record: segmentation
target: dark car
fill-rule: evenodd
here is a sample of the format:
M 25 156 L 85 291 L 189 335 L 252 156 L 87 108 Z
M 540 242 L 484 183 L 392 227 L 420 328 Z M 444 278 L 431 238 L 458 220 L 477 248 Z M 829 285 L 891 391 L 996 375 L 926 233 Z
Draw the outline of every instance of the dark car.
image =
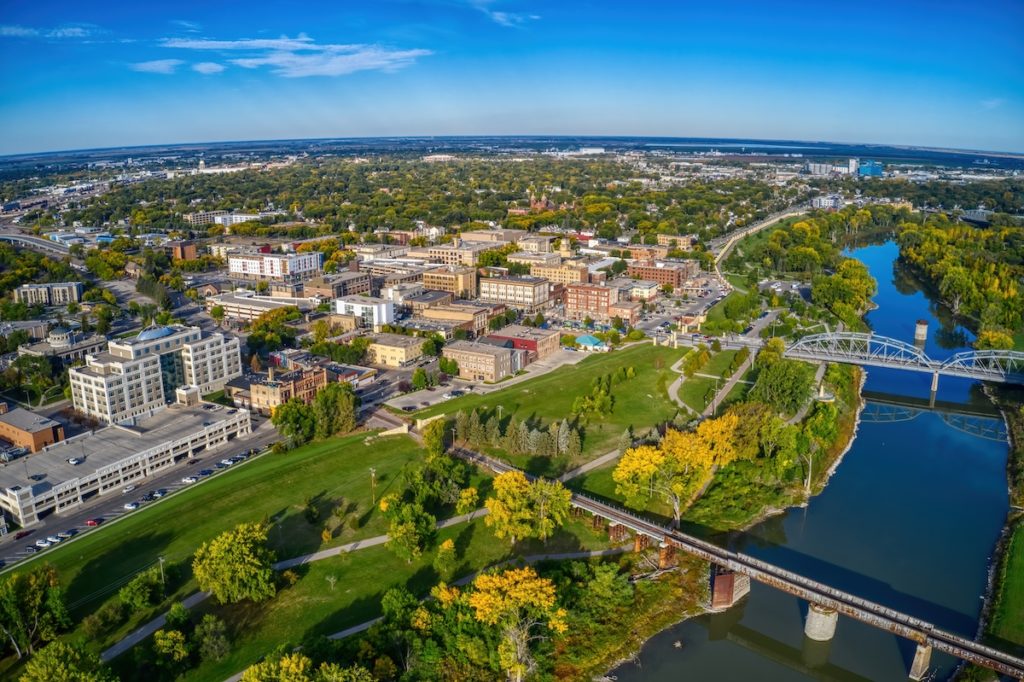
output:
M 19 540 L 31 534 L 34 530 L 20 530 L 15 535 L 15 540 Z
M 199 473 L 200 476 L 209 476 L 213 474 L 215 472 L 211 469 L 202 469 Z
M 31 554 L 33 554 L 39 551 L 39 548 L 33 545 L 30 545 L 25 547 L 25 551 Z

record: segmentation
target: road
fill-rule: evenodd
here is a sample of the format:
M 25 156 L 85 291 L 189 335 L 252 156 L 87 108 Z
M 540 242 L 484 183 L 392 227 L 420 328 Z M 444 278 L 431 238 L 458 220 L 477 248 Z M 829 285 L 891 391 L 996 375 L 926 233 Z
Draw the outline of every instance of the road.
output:
M 181 478 L 205 468 L 210 468 L 221 459 L 235 455 L 253 448 L 262 450 L 278 440 L 279 436 L 268 420 L 260 419 L 251 434 L 231 441 L 226 445 L 190 462 L 186 460 L 155 476 L 140 481 L 131 495 L 96 495 L 81 506 L 72 508 L 61 514 L 51 514 L 27 529 L 31 533 L 21 540 L 16 540 L 14 531 L 0 538 L 0 557 L 9 566 L 19 561 L 45 553 L 30 554 L 25 548 L 39 539 L 65 531 L 76 530 L 80 536 L 93 529 L 84 524 L 88 519 L 103 518 L 105 524 L 130 513 L 122 508 L 125 503 L 138 500 L 146 491 L 166 489 L 170 494 L 188 485 L 181 482 Z M 214 476 L 226 475 L 232 468 L 216 472 Z M 157 500 L 141 506 L 150 506 L 161 501 Z M 193 485 L 203 485 L 201 481 Z

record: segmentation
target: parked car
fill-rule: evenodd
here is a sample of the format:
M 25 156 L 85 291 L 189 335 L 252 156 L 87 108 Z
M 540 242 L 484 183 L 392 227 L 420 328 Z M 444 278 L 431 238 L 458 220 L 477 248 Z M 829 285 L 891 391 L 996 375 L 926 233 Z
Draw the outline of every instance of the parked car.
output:
M 226 464 L 222 461 L 223 462 L 217 462 L 214 467 L 218 470 L 222 470 L 227 468 L 230 464 Z
M 31 534 L 34 530 L 20 530 L 15 535 L 15 540 L 19 540 L 24 538 Z
M 226 465 L 224 466 L 229 466 L 235 463 L 233 459 L 229 458 L 225 458 L 221 460 L 220 459 L 220 463 Z
M 40 548 L 46 548 L 50 547 L 52 543 L 51 543 L 46 539 L 41 538 L 35 542 L 35 545 Z
M 167 490 L 162 488 L 153 492 L 152 495 L 154 499 L 159 499 L 167 494 Z
M 127 485 L 129 486 L 125 486 L 122 490 L 122 494 L 128 494 L 132 492 L 136 489 L 136 485 Z
M 39 548 L 36 547 L 32 545 L 30 545 L 25 547 L 25 551 L 29 553 L 29 554 L 33 554 L 39 551 Z
M 181 479 L 181 482 L 185 484 L 189 484 L 196 483 L 199 479 L 195 476 L 191 476 L 191 475 L 185 477 Z
M 151 490 L 150 492 L 148 492 L 140 498 L 140 502 L 148 502 L 152 501 L 156 499 L 154 494 Z
M 123 504 L 123 508 L 128 511 L 132 511 L 139 508 L 139 503 L 134 501 Z
M 68 463 L 72 465 L 76 465 L 76 466 L 82 463 L 82 461 L 80 458 L 72 457 L 67 460 Z
M 100 525 L 104 520 L 101 516 L 96 518 L 90 519 L 85 522 L 85 525 L 89 527 L 96 527 Z
M 62 531 L 57 533 L 58 538 L 64 539 L 68 539 L 72 537 L 77 534 L 77 529 L 70 529 L 66 531 Z
M 199 473 L 200 476 L 204 477 L 212 475 L 215 472 L 211 469 L 202 469 Z

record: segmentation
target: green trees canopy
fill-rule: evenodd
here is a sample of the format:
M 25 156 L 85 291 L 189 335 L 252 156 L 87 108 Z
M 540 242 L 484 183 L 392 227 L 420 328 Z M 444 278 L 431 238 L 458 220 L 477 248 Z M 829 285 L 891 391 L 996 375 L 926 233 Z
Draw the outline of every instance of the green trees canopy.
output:
M 192 568 L 200 589 L 211 592 L 220 603 L 233 603 L 245 600 L 259 602 L 273 597 L 276 591 L 272 566 L 274 554 L 266 545 L 268 529 L 265 525 L 256 523 L 243 523 L 204 544 L 195 552 Z

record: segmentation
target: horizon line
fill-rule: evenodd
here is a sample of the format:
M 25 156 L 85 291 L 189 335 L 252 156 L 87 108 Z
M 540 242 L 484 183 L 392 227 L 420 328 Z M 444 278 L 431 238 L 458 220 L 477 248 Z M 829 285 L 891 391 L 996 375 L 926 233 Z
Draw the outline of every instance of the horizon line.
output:
M 1018 159 L 1024 159 L 1024 152 L 976 149 L 925 145 L 827 140 L 807 140 L 776 138 L 727 137 L 701 137 L 669 135 L 557 134 L 524 134 L 502 133 L 498 134 L 433 134 L 369 135 L 285 138 L 266 138 L 177 142 L 140 144 L 74 148 L 4 154 L 0 154 L 0 160 L 36 157 L 40 156 L 168 147 L 212 146 L 234 144 L 295 142 L 397 140 L 421 141 L 435 139 L 443 140 L 498 139 L 531 139 L 558 138 L 624 140 L 663 139 L 668 140 L 710 140 L 730 142 L 787 142 L 808 144 L 882 147 L 899 150 L 926 151 L 959 154 L 980 154 Z

